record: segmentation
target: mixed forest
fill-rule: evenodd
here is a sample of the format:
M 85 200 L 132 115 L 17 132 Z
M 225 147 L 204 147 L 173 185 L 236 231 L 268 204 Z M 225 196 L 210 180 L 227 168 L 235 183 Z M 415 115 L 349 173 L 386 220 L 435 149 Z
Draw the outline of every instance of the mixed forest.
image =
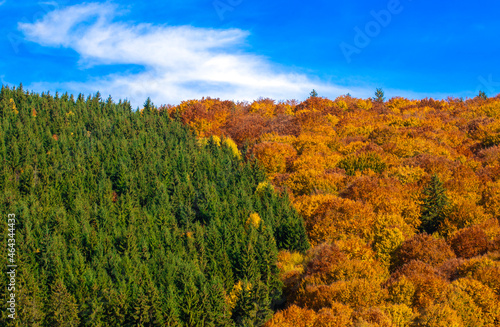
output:
M 445 100 L 393 98 L 386 100 L 380 89 L 372 99 L 361 99 L 345 95 L 332 100 L 313 93 L 304 102 L 261 99 L 247 103 L 208 98 L 155 107 L 149 99 L 137 111 L 126 101 L 103 100 L 99 94 L 88 96 L 38 94 L 4 86 L 0 93 L 0 198 L 0 206 L 6 229 L 8 212 L 18 216 L 16 243 L 18 265 L 17 320 L 7 319 L 6 303 L 2 303 L 1 324 L 23 326 L 335 326 L 443 326 L 500 326 L 500 96 L 489 98 L 483 93 L 472 99 L 449 98 Z M 0 293 L 7 298 L 7 276 L 1 276 Z M 2 253 L 7 254 L 7 231 L 0 235 Z

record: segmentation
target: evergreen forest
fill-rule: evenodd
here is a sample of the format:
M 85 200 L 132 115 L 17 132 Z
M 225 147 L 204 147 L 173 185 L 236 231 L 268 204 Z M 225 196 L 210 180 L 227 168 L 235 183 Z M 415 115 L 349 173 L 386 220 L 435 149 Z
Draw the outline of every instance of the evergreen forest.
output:
M 164 111 L 158 111 L 149 100 L 141 111 L 133 110 L 128 102 L 114 103 L 111 98 L 104 100 L 98 94 L 86 98 L 25 92 L 21 87 L 11 89 L 3 87 L 0 94 L 1 209 L 6 227 L 0 237 L 5 262 L 7 258 L 7 214 L 12 213 L 17 217 L 15 237 L 17 319 L 9 320 L 6 301 L 2 301 L 1 326 L 258 326 L 269 320 L 275 308 L 283 302 L 277 263 L 278 250 L 304 251 L 309 247 L 303 221 L 286 196 L 274 191 L 263 170 L 253 161 L 245 161 L 232 140 L 199 142 L 188 128 Z M 4 272 L 0 282 L 1 297 L 7 299 L 7 279 Z

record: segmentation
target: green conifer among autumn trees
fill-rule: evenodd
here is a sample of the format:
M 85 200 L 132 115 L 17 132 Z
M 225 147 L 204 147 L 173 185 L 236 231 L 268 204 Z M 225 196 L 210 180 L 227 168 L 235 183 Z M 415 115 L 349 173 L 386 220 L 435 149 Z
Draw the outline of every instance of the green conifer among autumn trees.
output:
M 423 192 L 425 197 L 422 206 L 420 230 L 431 234 L 437 231 L 444 220 L 449 205 L 449 201 L 446 195 L 444 186 L 435 173 L 431 178 L 429 184 Z

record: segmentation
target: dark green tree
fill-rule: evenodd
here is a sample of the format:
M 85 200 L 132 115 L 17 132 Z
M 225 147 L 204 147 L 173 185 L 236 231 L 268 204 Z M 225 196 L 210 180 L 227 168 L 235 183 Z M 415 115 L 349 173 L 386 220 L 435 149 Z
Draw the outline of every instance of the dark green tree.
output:
M 438 176 L 435 173 L 431 178 L 431 180 L 423 193 L 425 197 L 422 206 L 420 231 L 432 234 L 438 230 L 446 215 L 449 205 L 449 201 L 444 187 Z
M 484 91 L 480 90 L 478 95 L 477 97 L 481 99 L 486 100 L 488 99 L 488 97 Z
M 318 95 L 318 94 L 314 88 L 310 93 L 310 97 L 313 98 L 317 97 Z
M 380 103 L 383 103 L 385 99 L 384 94 L 384 90 L 383 92 L 382 88 L 377 88 L 375 94 L 375 98 L 374 96 L 373 100 Z

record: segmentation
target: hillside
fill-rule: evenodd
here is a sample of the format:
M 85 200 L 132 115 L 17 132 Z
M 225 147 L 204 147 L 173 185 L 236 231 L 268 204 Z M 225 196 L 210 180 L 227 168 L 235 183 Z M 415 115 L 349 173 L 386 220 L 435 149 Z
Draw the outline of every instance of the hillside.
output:
M 132 110 L 128 102 L 103 101 L 98 94 L 87 98 L 64 95 L 35 94 L 16 88 L 2 87 L 0 94 L 0 151 L 2 158 L 0 174 L 1 211 L 5 228 L 0 238 L 3 255 L 6 261 L 10 249 L 17 268 L 15 279 L 16 320 L 8 318 L 7 303 L 3 300 L 0 324 L 6 326 L 201 326 L 260 325 L 272 317 L 273 309 L 281 302 L 282 284 L 279 279 L 277 264 L 278 250 L 303 251 L 309 247 L 302 219 L 291 206 L 286 194 L 281 195 L 272 189 L 263 170 L 251 161 L 244 161 L 232 139 L 199 142 L 185 126 L 170 118 L 166 111 L 159 111 L 148 101 L 141 111 Z M 1 269 L 0 292 L 4 299 L 9 298 L 7 269 Z M 7 236 L 7 214 L 16 216 L 14 237 Z M 15 238 L 15 245 L 8 247 L 8 238 Z
M 213 99 L 185 101 L 176 107 L 166 107 L 172 116 L 179 117 L 201 137 L 231 137 L 246 151 L 248 159 L 255 158 L 264 166 L 276 190 L 287 190 L 295 207 L 304 218 L 308 236 L 313 248 L 305 254 L 281 250 L 279 256 L 279 265 L 287 299 L 287 308 L 277 313 L 267 326 L 498 326 L 500 321 L 500 96 L 488 98 L 483 94 L 473 99 L 411 100 L 399 97 L 388 99 L 358 99 L 346 95 L 334 100 L 313 96 L 303 102 L 262 99 L 249 103 L 235 103 Z
M 207 98 L 185 101 L 178 105 L 154 106 L 149 99 L 138 112 L 126 102 L 101 99 L 99 94 L 90 97 L 40 94 L 3 87 L 0 93 L 0 146 L 3 162 L 0 179 L 2 211 L 7 225 L 7 213 L 16 214 L 17 305 L 20 326 L 279 326 L 499 326 L 500 320 L 500 97 L 479 96 L 473 99 L 417 100 L 398 98 L 359 99 L 346 95 L 333 100 L 313 95 L 303 102 L 260 99 L 250 103 Z M 7 276 L 1 280 L 0 291 L 7 298 Z M 2 323 L 10 322 L 5 302 L 2 309 Z M 7 259 L 7 232 L 0 236 Z

